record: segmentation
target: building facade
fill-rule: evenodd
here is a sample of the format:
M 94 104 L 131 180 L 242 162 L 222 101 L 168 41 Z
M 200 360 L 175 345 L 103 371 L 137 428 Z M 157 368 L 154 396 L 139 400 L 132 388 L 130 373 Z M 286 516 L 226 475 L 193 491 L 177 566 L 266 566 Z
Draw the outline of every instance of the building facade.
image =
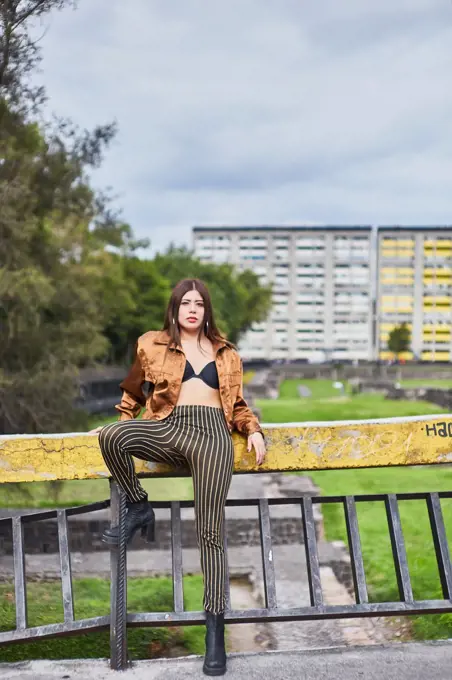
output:
M 273 306 L 268 319 L 252 327 L 238 344 L 243 359 L 303 359 L 311 361 L 374 359 L 373 304 L 375 273 L 375 257 L 370 257 L 373 246 L 373 232 L 371 226 L 343 227 L 304 227 L 194 227 L 193 232 L 193 247 L 195 254 L 202 262 L 233 263 L 238 270 L 252 269 L 263 283 L 273 283 Z
M 393 327 L 405 322 L 411 330 L 411 350 L 404 355 L 408 359 L 414 359 L 428 361 L 452 361 L 452 227 L 379 227 L 378 232 L 377 336 L 378 342 L 378 354 L 381 359 L 393 358 L 387 347 L 388 335 Z

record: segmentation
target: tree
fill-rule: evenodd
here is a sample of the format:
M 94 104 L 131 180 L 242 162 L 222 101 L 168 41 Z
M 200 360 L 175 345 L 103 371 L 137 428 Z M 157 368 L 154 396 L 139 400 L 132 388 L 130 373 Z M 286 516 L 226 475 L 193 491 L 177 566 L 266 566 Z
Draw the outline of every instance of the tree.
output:
M 107 355 L 109 343 L 103 332 L 112 315 L 135 307 L 125 284 L 123 267 L 117 256 L 128 257 L 148 242 L 134 240 L 131 228 L 111 209 L 108 195 L 92 190 L 87 172 L 101 163 L 104 153 L 115 133 L 114 123 L 97 127 L 92 131 L 81 131 L 70 121 L 57 120 L 53 125 L 38 123 L 33 117 L 43 92 L 29 89 L 25 80 L 38 58 L 37 48 L 28 38 L 27 21 L 69 2 L 2 0 L 0 4 L 0 365 L 0 431 L 7 433 L 68 430 L 86 426 L 86 417 L 73 409 L 78 370 Z
M 127 308 L 120 304 L 116 310 L 113 304 L 110 305 L 111 314 L 104 328 L 104 333 L 110 343 L 110 361 L 117 363 L 130 363 L 137 338 L 148 330 L 156 330 L 162 327 L 164 313 L 171 291 L 170 282 L 160 274 L 153 260 L 144 260 L 132 255 L 116 258 L 117 265 L 121 270 L 120 278 L 124 281 L 124 289 L 131 298 L 131 303 Z
M 61 139 L 45 137 L 35 123 L 25 123 L 21 114 L 10 112 L 4 100 L 0 105 L 0 113 L 4 124 L 0 144 L 0 283 L 0 422 L 3 433 L 49 431 L 76 426 L 80 421 L 72 406 L 78 368 L 86 365 L 108 352 L 108 341 L 102 332 L 113 311 L 133 306 L 113 253 L 106 251 L 106 246 L 120 247 L 128 253 L 129 229 L 104 210 L 86 181 L 84 174 L 90 159 L 66 147 Z M 99 294 L 109 289 L 109 296 Z
M 23 113 L 30 111 L 36 113 L 47 98 L 43 86 L 30 86 L 29 75 L 35 71 L 41 60 L 38 44 L 31 39 L 28 28 L 31 21 L 42 18 L 51 12 L 71 6 L 75 8 L 77 3 L 73 0 L 0 0 L 0 97 L 6 100 L 11 107 Z
M 388 339 L 388 349 L 395 354 L 397 359 L 401 353 L 409 351 L 411 342 L 411 333 L 406 323 L 396 326 L 390 331 Z

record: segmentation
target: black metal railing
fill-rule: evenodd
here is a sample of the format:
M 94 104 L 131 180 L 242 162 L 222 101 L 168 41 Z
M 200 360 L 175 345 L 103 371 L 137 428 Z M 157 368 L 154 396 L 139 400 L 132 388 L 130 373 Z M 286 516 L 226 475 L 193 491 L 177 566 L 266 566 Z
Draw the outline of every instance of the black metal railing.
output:
M 231 610 L 229 594 L 229 578 L 227 569 L 227 605 L 224 619 L 229 624 L 262 621 L 280 621 L 349 618 L 452 612 L 451 588 L 452 582 L 452 567 L 440 499 L 452 497 L 452 492 L 435 493 L 387 494 L 327 497 L 307 496 L 293 498 L 243 499 L 232 499 L 227 501 L 227 507 L 258 506 L 264 595 L 264 607 L 258 609 L 240 610 Z M 276 590 L 276 576 L 273 556 L 270 511 L 270 505 L 300 505 L 300 511 L 310 596 L 310 606 L 278 608 Z M 328 605 L 324 603 L 321 581 L 320 563 L 313 508 L 314 504 L 328 504 L 333 503 L 343 505 L 347 533 L 355 600 L 353 604 Z M 390 602 L 369 602 L 356 506 L 360 503 L 382 501 L 385 506 L 400 600 Z M 442 591 L 443 599 L 414 600 L 406 551 L 399 510 L 399 502 L 408 500 L 426 500 Z M 183 581 L 180 533 L 180 508 L 194 507 L 192 501 L 154 503 L 155 507 L 171 507 L 173 546 L 173 611 L 158 613 L 129 613 L 117 610 L 117 614 L 122 624 L 117 630 L 125 637 L 127 626 L 197 625 L 204 622 L 204 612 L 185 611 L 183 607 Z M 118 579 L 126 579 L 126 565 L 123 570 L 116 571 Z M 112 667 L 118 669 L 125 667 L 114 663 L 112 649 Z
M 108 629 L 110 625 L 110 619 L 109 615 L 77 620 L 74 616 L 74 606 L 72 586 L 71 560 L 69 546 L 67 517 L 87 513 L 109 507 L 110 499 L 84 506 L 58 510 L 51 510 L 29 513 L 0 519 L 0 524 L 11 523 L 13 539 L 14 581 L 16 619 L 16 628 L 8 631 L 0 631 L 0 645 L 15 642 L 22 642 L 97 630 Z M 60 565 L 64 622 L 32 627 L 28 627 L 26 574 L 25 563 L 24 536 L 24 526 L 28 523 L 56 518 L 58 526 Z
M 255 506 L 258 511 L 262 560 L 264 607 L 246 610 L 231 610 L 228 566 L 226 572 L 226 588 L 227 604 L 224 621 L 230 623 L 348 618 L 452 612 L 452 566 L 440 499 L 452 499 L 452 492 L 388 494 L 319 497 L 307 495 L 293 498 L 233 499 L 227 501 L 227 507 Z M 163 501 L 153 503 L 154 508 L 170 508 L 173 590 L 173 610 L 165 612 L 127 613 L 127 558 L 125 540 L 125 525 L 126 505 L 123 493 L 113 481 L 111 487 L 111 522 L 120 526 L 120 542 L 118 547 L 111 550 L 111 615 L 81 620 L 74 619 L 71 566 L 68 538 L 67 517 L 108 507 L 109 500 L 83 507 L 41 512 L 0 520 L 12 522 L 13 533 L 16 612 L 16 629 L 0 633 L 1 644 L 110 628 L 111 667 L 119 670 L 127 667 L 127 627 L 189 625 L 203 624 L 205 617 L 204 611 L 184 611 L 181 508 L 193 508 L 193 501 Z M 56 517 L 58 523 L 64 623 L 28 628 L 23 531 L 23 523 Z M 310 596 L 310 605 L 287 608 L 278 607 L 275 565 L 272 544 L 270 505 L 289 505 L 300 506 L 301 540 L 304 545 Z M 339 504 L 343 506 L 355 600 L 353 604 L 325 605 L 322 589 L 320 563 L 314 515 L 314 504 Z M 390 602 L 369 602 L 357 512 L 358 503 L 381 501 L 385 507 L 399 596 L 398 600 Z M 410 500 L 426 501 L 443 598 L 414 600 L 406 549 L 398 503 Z

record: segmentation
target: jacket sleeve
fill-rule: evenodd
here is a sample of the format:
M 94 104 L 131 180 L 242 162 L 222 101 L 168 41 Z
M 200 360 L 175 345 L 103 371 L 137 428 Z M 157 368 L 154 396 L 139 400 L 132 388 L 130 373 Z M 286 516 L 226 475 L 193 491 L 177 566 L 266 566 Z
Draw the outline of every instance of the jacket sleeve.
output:
M 138 347 L 138 342 L 135 348 L 135 359 L 133 364 L 124 380 L 120 383 L 120 387 L 123 391 L 121 401 L 115 407 L 120 413 L 119 420 L 129 420 L 138 417 L 141 411 L 141 408 L 145 406 L 146 400 L 142 388 L 145 381 L 145 374 L 137 351 Z
M 243 363 L 240 357 L 240 385 L 237 397 L 234 404 L 232 418 L 234 426 L 239 432 L 248 436 L 256 432 L 260 432 L 264 438 L 265 442 L 265 436 L 258 419 L 253 413 L 243 396 Z

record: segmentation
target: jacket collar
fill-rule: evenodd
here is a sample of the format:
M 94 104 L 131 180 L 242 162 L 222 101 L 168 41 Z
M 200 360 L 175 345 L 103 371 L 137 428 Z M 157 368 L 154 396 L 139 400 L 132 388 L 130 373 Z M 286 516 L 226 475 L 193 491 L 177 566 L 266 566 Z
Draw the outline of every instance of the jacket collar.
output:
M 154 344 L 164 344 L 168 345 L 170 340 L 170 336 L 167 330 L 162 330 L 157 332 L 154 338 Z M 226 346 L 226 342 L 218 340 L 212 342 L 214 351 L 215 355 L 219 349 Z M 176 349 L 184 350 L 180 344 L 176 344 Z

